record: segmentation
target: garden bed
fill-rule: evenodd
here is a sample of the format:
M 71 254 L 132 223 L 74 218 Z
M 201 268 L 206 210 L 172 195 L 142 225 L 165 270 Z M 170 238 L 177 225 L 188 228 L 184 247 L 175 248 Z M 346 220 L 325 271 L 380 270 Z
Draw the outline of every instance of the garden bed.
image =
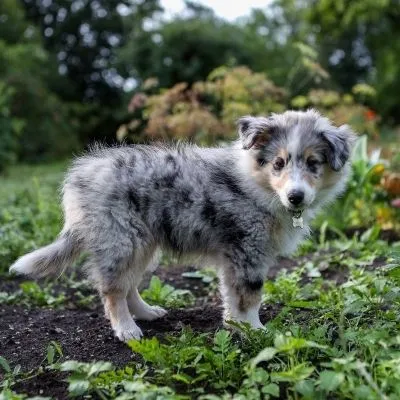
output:
M 101 304 L 97 296 L 89 307 L 74 303 L 72 289 L 61 282 L 54 289 L 53 296 L 60 292 L 67 293 L 65 304 L 62 308 L 30 307 L 13 304 L 0 304 L 0 341 L 1 355 L 6 358 L 12 368 L 19 364 L 24 373 L 37 370 L 39 365 L 45 365 L 46 353 L 49 343 L 57 342 L 63 350 L 63 360 L 74 360 L 83 362 L 108 361 L 121 368 L 132 363 L 142 363 L 142 357 L 114 337 L 109 323 L 105 318 Z M 159 267 L 156 273 L 162 281 L 171 284 L 177 289 L 190 290 L 196 297 L 194 305 L 186 308 L 170 309 L 165 317 L 152 322 L 140 321 L 139 324 L 147 338 L 156 337 L 162 342 L 166 335 L 179 336 L 184 326 L 188 326 L 196 333 L 212 333 L 222 329 L 222 310 L 220 298 L 214 281 L 212 285 L 204 283 L 200 280 L 182 276 L 186 271 L 195 272 L 194 267 L 178 266 Z M 33 373 L 29 379 L 23 379 L 15 384 L 13 390 L 33 396 L 44 395 L 59 399 L 68 397 L 66 373 L 45 370 L 38 373 Z M 279 272 L 284 269 L 291 271 L 303 263 L 311 256 L 301 257 L 297 261 L 285 258 L 270 269 L 269 278 L 273 281 Z M 283 308 L 283 304 L 263 304 L 260 314 L 262 323 L 266 323 L 276 317 Z M 347 267 L 322 271 L 322 278 L 341 284 L 348 275 Z M 15 292 L 23 280 L 19 278 L 0 282 L 0 292 Z M 302 316 L 303 324 L 313 317 L 307 309 L 298 307 L 296 313 Z M 376 259 L 368 268 L 373 270 L 384 265 L 381 259 Z M 304 284 L 311 278 L 304 278 Z M 90 290 L 87 295 L 96 294 Z

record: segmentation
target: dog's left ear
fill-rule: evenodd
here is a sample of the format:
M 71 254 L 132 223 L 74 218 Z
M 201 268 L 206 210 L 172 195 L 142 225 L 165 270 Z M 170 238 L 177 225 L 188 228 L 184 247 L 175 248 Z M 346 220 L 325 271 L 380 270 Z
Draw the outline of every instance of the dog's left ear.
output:
M 343 125 L 338 128 L 334 128 L 330 130 L 325 131 L 321 133 L 323 140 L 327 143 L 328 147 L 326 155 L 329 164 L 331 168 L 335 171 L 339 171 L 345 164 L 348 160 L 351 154 L 351 148 L 355 141 L 356 137 L 351 128 L 347 125 Z
M 237 121 L 238 129 L 239 136 L 241 140 L 243 148 L 247 150 L 251 148 L 259 148 L 268 142 L 270 136 L 276 128 L 276 126 L 274 123 L 273 117 L 258 117 L 246 116 L 241 118 Z

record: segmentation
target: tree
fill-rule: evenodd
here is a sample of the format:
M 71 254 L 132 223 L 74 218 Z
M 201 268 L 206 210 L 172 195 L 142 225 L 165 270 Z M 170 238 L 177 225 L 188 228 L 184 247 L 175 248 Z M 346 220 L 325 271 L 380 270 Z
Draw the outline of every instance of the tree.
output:
M 125 47 L 121 51 L 120 63 L 125 67 L 125 75 L 134 77 L 139 83 L 150 77 L 156 77 L 162 87 L 169 87 L 178 82 L 184 82 L 192 83 L 206 78 L 213 69 L 222 64 L 252 64 L 255 53 L 247 49 L 247 35 L 240 26 L 225 21 L 217 17 L 210 9 L 193 2 L 187 2 L 187 9 L 183 15 L 168 21 L 156 20 L 149 26 L 138 29 L 136 24 L 130 27 L 130 33 Z
M 12 0 L 6 0 L 0 3 L 0 31 L 2 35 L 0 42 L 0 81 L 2 88 L 3 119 L 2 144 L 6 143 L 9 150 L 8 158 L 12 158 L 17 154 L 20 159 L 29 160 L 47 157 L 51 154 L 56 156 L 63 155 L 77 146 L 76 124 L 70 119 L 68 107 L 48 88 L 48 80 L 58 75 L 57 66 L 43 47 L 39 33 L 34 25 L 25 20 L 24 10 L 19 3 Z M 16 132 L 20 133 L 17 138 Z
M 21 0 L 26 10 L 27 17 L 39 27 L 43 38 L 45 48 L 58 59 L 60 74 L 69 80 L 59 80 L 55 84 L 64 83 L 61 87 L 56 87 L 56 91 L 63 92 L 64 100 L 94 100 L 111 104 L 119 101 L 119 87 L 116 71 L 112 69 L 112 65 L 115 49 L 123 44 L 124 40 L 122 17 L 118 11 L 118 7 L 124 6 L 129 8 L 130 0 L 69 0 L 43 1 Z
M 398 104 L 398 94 L 400 90 L 400 2 L 396 0 L 325 0 L 321 1 L 311 0 L 309 4 L 309 21 L 316 34 L 317 41 L 325 56 L 327 68 L 342 87 L 349 87 L 361 81 L 365 81 L 371 84 L 377 89 L 376 106 L 383 115 L 392 117 L 395 121 L 399 122 L 400 118 L 397 112 Z
M 58 73 L 49 75 L 47 79 L 48 88 L 64 101 L 69 103 L 72 120 L 78 123 L 78 133 L 82 144 L 94 140 L 113 140 L 115 132 L 123 117 L 122 109 L 124 80 L 119 74 L 116 68 L 116 52 L 125 42 L 125 19 L 141 24 L 143 19 L 149 18 L 159 5 L 157 0 L 19 0 L 25 9 L 28 19 L 38 27 L 49 59 L 57 64 Z

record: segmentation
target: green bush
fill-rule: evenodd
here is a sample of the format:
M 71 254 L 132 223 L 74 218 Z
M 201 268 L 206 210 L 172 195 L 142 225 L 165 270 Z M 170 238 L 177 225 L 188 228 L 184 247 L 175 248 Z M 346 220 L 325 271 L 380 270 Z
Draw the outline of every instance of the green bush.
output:
M 390 166 L 387 160 L 381 160 L 379 150 L 369 155 L 367 151 L 367 136 L 362 136 L 357 142 L 353 151 L 352 160 L 352 174 L 346 192 L 317 221 L 316 225 L 320 225 L 324 220 L 332 227 L 344 230 L 353 227 L 360 228 L 365 227 L 369 227 L 376 224 L 385 229 L 399 229 L 400 213 L 400 209 L 391 206 L 391 198 L 396 194 L 391 194 L 386 184 L 385 176 L 390 176 Z
M 0 40 L 0 76 L 8 87 L 12 88 L 13 95 L 9 102 L 10 113 L 16 118 L 20 118 L 27 122 L 20 131 L 18 151 L 18 159 L 29 160 L 39 160 L 44 158 L 65 156 L 78 147 L 77 136 L 78 125 L 70 116 L 70 109 L 68 104 L 62 102 L 47 86 L 47 78 L 54 73 L 48 66 L 49 56 L 39 45 L 32 43 L 22 43 L 10 45 Z
M 14 93 L 13 89 L 7 86 L 4 82 L 0 81 L 0 173 L 10 164 L 16 161 L 17 157 L 19 141 L 19 136 L 24 125 L 22 120 L 12 117 L 10 110 L 11 100 Z

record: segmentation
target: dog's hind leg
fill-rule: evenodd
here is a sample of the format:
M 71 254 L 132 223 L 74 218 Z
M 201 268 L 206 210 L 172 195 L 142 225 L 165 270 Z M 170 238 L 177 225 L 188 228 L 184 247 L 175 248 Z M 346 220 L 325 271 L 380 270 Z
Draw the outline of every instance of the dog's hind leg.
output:
M 152 306 L 146 303 L 142 298 L 138 290 L 138 287 L 141 282 L 145 270 L 155 271 L 160 257 L 160 253 L 157 249 L 151 258 L 151 261 L 147 264 L 147 268 L 135 269 L 135 276 L 133 284 L 130 289 L 128 293 L 127 298 L 128 307 L 130 312 L 136 319 L 141 320 L 145 320 L 149 321 L 157 319 L 162 317 L 166 315 L 167 311 L 161 307 L 157 306 Z
M 130 265 L 131 257 L 120 257 L 120 254 L 110 258 L 110 251 L 99 250 L 89 261 L 86 267 L 90 278 L 94 283 L 98 290 L 103 302 L 106 316 L 110 321 L 113 330 L 116 336 L 122 341 L 127 341 L 131 339 L 138 339 L 142 336 L 142 332 L 132 317 L 128 308 L 127 295 L 130 289 L 134 275 Z

